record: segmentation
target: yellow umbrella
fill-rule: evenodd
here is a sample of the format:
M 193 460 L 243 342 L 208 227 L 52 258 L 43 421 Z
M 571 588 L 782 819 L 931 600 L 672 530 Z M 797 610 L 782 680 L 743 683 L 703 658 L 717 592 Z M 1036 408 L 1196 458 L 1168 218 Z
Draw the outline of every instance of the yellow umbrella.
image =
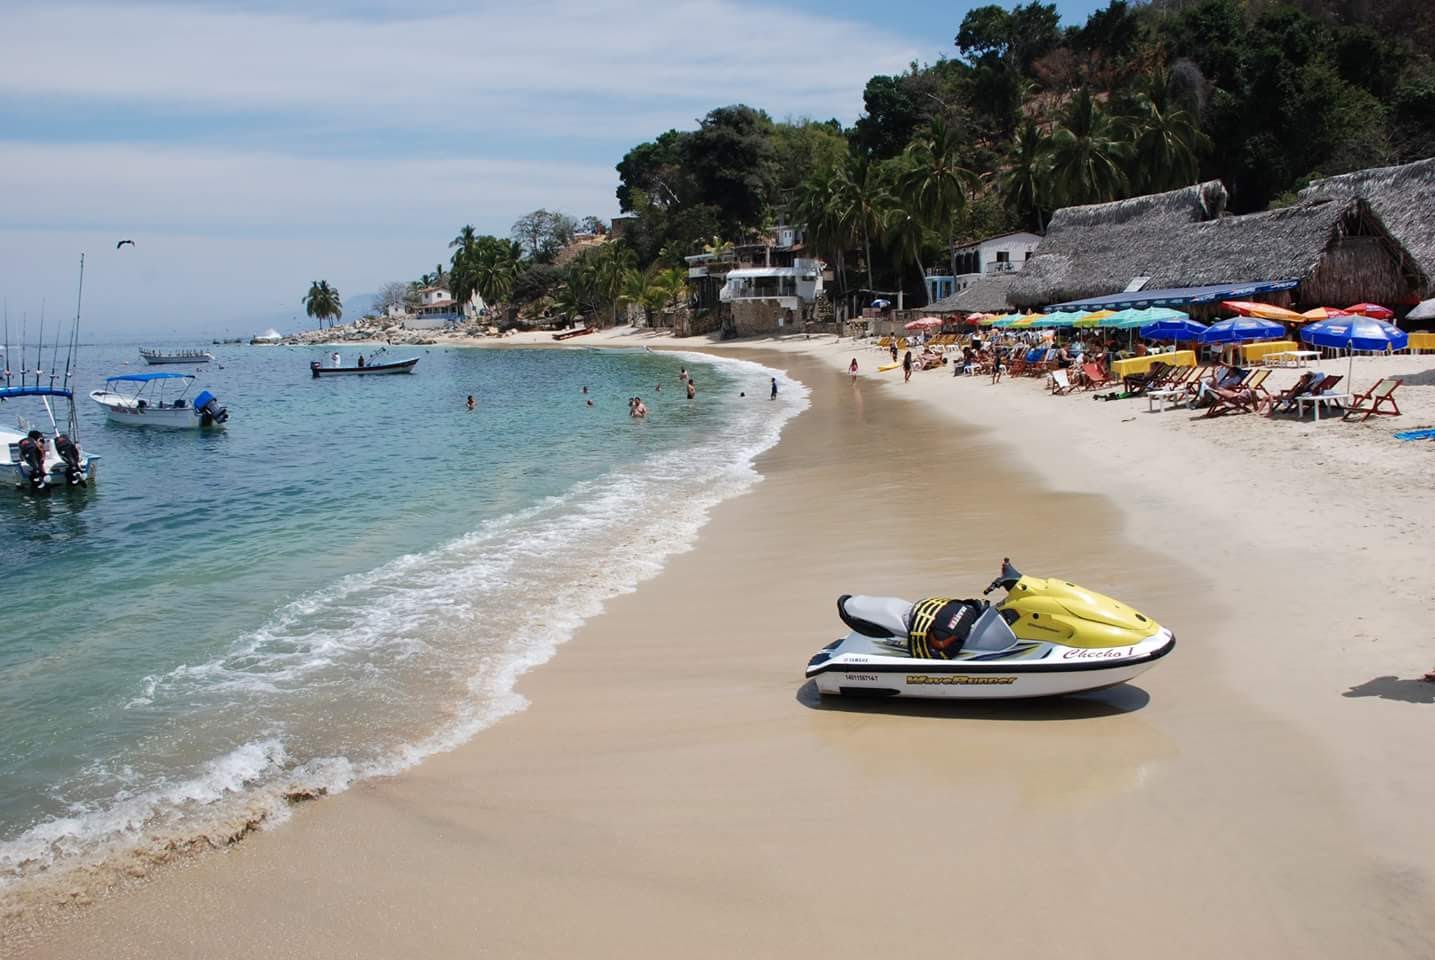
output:
M 1093 328 L 1099 326 L 1101 320 L 1107 317 L 1115 315 L 1115 311 L 1109 310 L 1101 310 L 1087 314 L 1076 320 L 1073 326 L 1079 328 Z
M 1013 328 L 1028 328 L 1038 321 L 1044 318 L 1046 314 L 1029 314 L 1009 325 Z

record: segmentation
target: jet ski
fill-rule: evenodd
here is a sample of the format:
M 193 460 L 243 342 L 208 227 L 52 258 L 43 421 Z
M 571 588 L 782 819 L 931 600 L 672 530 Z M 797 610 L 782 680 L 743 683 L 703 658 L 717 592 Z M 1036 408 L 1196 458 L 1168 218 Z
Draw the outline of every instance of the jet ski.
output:
M 931 598 L 914 603 L 897 598 L 844 595 L 837 600 L 838 614 L 852 631 L 812 656 L 805 671 L 823 695 L 973 699 L 1049 697 L 1088 691 L 1123 683 L 1141 674 L 1176 646 L 1172 632 L 1125 604 L 1064 580 L 1024 576 L 1005 558 L 999 576 L 985 589 L 983 597 L 1002 587 L 1007 596 L 997 604 L 975 599 Z

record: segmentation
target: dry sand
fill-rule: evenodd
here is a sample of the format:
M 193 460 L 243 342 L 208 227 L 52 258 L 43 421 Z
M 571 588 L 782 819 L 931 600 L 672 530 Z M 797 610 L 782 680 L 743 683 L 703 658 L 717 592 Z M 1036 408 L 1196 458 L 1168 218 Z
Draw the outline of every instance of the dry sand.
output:
M 848 382 L 838 371 L 855 353 L 870 372 L 878 352 L 829 339 L 776 343 L 760 356 L 813 386 L 813 405 L 758 464 L 766 482 L 719 507 L 692 550 L 606 612 L 519 687 L 534 704 L 458 749 L 390 780 L 366 783 L 222 853 L 198 858 L 73 915 L 72 922 L 5 945 L 5 952 L 34 957 L 489 956 L 496 957 L 1030 955 L 1057 945 L 1066 957 L 1435 955 L 1435 830 L 1427 824 L 1435 783 L 1426 755 L 1435 688 L 1410 679 L 1431 666 L 1431 444 L 1396 444 L 1390 423 L 1298 425 L 1247 417 L 1195 423 L 1185 411 L 1146 415 L 1144 403 L 1046 397 L 1038 384 L 955 380 L 938 372 Z M 1127 600 L 1176 630 L 1178 650 L 1134 685 L 1068 701 L 994 706 L 823 705 L 799 679 L 807 655 L 841 631 L 832 606 L 838 592 L 938 593 L 984 586 L 1004 554 L 1033 574 L 1057 573 Z M 1394 422 L 1406 428 L 1434 422 L 1415 413 Z

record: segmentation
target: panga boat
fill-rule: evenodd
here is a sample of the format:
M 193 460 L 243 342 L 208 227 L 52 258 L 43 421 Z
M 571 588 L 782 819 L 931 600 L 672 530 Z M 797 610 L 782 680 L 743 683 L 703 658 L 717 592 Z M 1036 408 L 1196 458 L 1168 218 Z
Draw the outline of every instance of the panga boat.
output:
M 156 365 L 201 364 L 211 362 L 214 358 L 212 354 L 206 351 L 198 350 L 184 350 L 167 352 L 140 348 L 139 353 L 148 365 Z
M 107 377 L 105 389 L 91 392 L 90 398 L 105 408 L 109 421 L 128 425 L 186 429 L 221 427 L 227 423 L 230 414 L 210 391 L 204 390 L 190 402 L 184 398 L 196 378 L 192 375 L 164 372 L 151 372 Z
M 51 427 L 49 436 L 22 416 L 17 417 L 18 431 L 0 426 L 0 442 L 7 453 L 6 466 L 15 480 L 17 488 L 34 492 L 46 492 L 52 488 L 84 487 L 92 477 L 98 456 L 85 453 L 79 445 L 73 393 L 65 388 L 35 385 L 0 386 L 0 400 L 7 402 L 24 398 L 39 398 Z M 56 421 L 55 409 L 61 399 L 67 404 L 63 429 Z
M 404 360 L 384 363 L 371 363 L 361 366 L 341 366 L 325 367 L 318 361 L 311 362 L 310 367 L 313 378 L 326 377 L 330 376 L 404 374 L 412 372 L 419 359 L 415 357 Z
M 1087 691 L 1123 683 L 1142 673 L 1175 648 L 1174 634 L 1154 621 L 1118 601 L 1063 580 L 1025 577 L 1004 559 L 1000 574 L 983 595 L 1002 587 L 1008 595 L 995 606 L 984 600 L 933 598 L 914 603 L 896 598 L 843 595 L 838 601 L 839 616 L 853 631 L 819 651 L 807 664 L 806 674 L 823 694 L 969 699 L 1044 697 Z

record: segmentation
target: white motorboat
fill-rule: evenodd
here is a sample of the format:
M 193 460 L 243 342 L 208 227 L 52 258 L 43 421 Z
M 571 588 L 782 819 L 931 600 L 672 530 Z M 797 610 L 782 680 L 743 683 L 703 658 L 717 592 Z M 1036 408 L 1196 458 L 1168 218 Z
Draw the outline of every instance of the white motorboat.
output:
M 934 598 L 913 603 L 896 598 L 842 596 L 838 601 L 839 616 L 853 631 L 811 657 L 805 673 L 823 694 L 964 699 L 1017 698 L 1056 696 L 1103 688 L 1129 681 L 1174 649 L 1175 639 L 1171 631 L 1120 602 L 1063 580 L 1025 577 L 1005 560 L 1000 575 L 987 589 L 1005 588 L 1008 596 L 995 606 L 983 600 Z
M 211 353 L 201 350 L 183 350 L 166 352 L 162 351 L 140 348 L 139 353 L 148 365 L 175 365 L 204 364 L 213 361 L 214 357 Z
M 0 386 L 0 401 L 7 403 L 24 398 L 37 398 L 50 424 L 49 436 L 22 415 L 17 417 L 17 430 L 0 426 L 0 449 L 6 450 L 5 466 L 13 477 L 17 488 L 39 493 L 59 488 L 85 487 L 93 477 L 98 455 L 88 454 L 81 449 L 78 440 L 77 422 L 73 393 L 66 388 L 35 385 Z M 62 399 L 67 405 L 63 427 L 56 421 L 55 408 Z
M 110 422 L 134 426 L 150 426 L 177 429 L 221 428 L 227 423 L 230 414 L 210 391 L 204 390 L 190 402 L 185 397 L 196 378 L 192 375 L 166 372 L 153 372 L 112 376 L 106 379 L 105 389 L 92 392 L 89 397 L 105 409 Z

